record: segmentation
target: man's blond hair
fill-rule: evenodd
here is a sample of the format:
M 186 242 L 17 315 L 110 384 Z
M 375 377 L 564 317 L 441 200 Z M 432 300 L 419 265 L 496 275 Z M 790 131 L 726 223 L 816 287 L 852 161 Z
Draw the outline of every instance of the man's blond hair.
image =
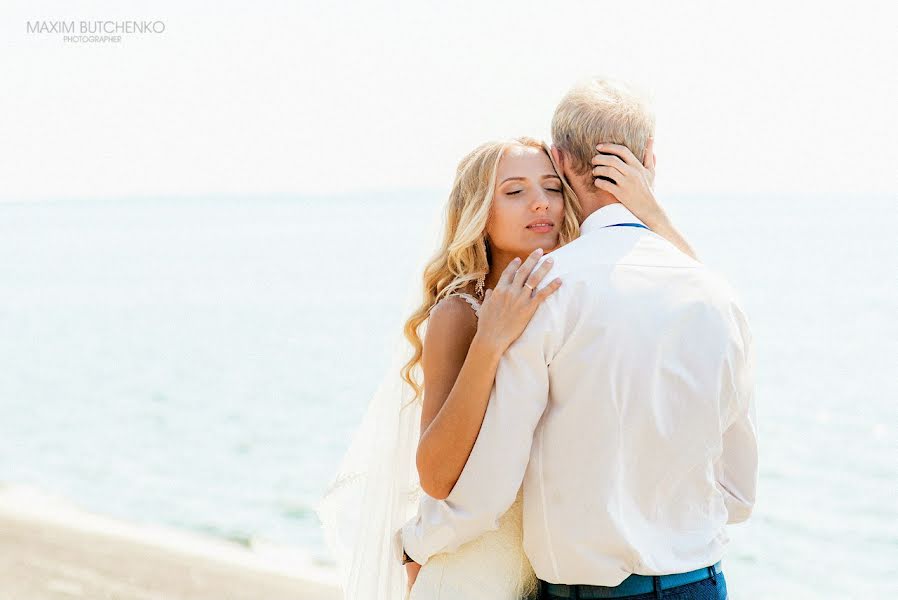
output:
M 565 152 L 572 161 L 573 172 L 584 177 L 592 167 L 591 160 L 597 151 L 595 146 L 599 143 L 615 143 L 627 146 L 641 163 L 649 137 L 654 137 L 655 118 L 644 95 L 632 86 L 621 81 L 607 78 L 595 78 L 576 85 L 562 98 L 555 111 L 551 127 L 553 144 Z

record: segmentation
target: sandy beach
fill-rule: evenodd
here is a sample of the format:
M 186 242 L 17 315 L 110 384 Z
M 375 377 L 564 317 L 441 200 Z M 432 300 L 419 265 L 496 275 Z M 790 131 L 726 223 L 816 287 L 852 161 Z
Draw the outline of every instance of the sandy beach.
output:
M 71 506 L 49 501 L 22 488 L 0 492 L 0 600 L 56 600 L 81 598 L 93 600 L 339 600 L 339 590 L 328 582 L 328 572 L 307 568 L 299 575 L 296 567 L 269 559 L 237 544 L 178 530 L 135 524 L 87 513 Z

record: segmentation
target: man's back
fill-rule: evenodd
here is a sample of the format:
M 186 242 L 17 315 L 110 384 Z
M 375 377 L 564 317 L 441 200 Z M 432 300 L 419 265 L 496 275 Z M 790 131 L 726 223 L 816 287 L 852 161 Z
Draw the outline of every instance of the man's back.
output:
M 632 572 L 649 575 L 684 572 L 719 561 L 726 543 L 725 523 L 745 520 L 753 505 L 757 463 L 751 394 L 750 335 L 746 321 L 729 286 L 708 270 L 647 229 L 612 225 L 639 222 L 620 204 L 602 208 L 585 221 L 581 238 L 552 253 L 555 265 L 544 283 L 561 276 L 562 288 L 548 299 L 517 344 L 542 344 L 548 366 L 548 403 L 537 426 L 524 480 L 524 547 L 538 576 L 547 581 L 616 585 Z

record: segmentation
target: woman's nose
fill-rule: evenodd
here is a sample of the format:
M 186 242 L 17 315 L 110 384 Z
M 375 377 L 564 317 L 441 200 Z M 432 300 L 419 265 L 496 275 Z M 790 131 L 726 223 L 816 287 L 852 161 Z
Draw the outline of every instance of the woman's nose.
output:
M 544 208 L 548 209 L 550 202 L 549 193 L 545 190 L 540 188 L 536 195 L 533 204 L 534 209 Z

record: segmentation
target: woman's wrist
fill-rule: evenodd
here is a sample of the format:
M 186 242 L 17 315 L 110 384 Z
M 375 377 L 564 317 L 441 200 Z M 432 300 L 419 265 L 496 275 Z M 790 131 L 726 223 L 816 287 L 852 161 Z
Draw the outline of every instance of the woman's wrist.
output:
M 490 335 L 485 334 L 478 329 L 473 339 L 469 348 L 469 355 L 474 354 L 479 355 L 478 358 L 495 360 L 497 363 L 506 349 L 501 341 Z
M 668 215 L 660 205 L 658 208 L 644 219 L 645 224 L 654 231 L 665 229 L 667 230 L 672 229 L 672 224 Z

